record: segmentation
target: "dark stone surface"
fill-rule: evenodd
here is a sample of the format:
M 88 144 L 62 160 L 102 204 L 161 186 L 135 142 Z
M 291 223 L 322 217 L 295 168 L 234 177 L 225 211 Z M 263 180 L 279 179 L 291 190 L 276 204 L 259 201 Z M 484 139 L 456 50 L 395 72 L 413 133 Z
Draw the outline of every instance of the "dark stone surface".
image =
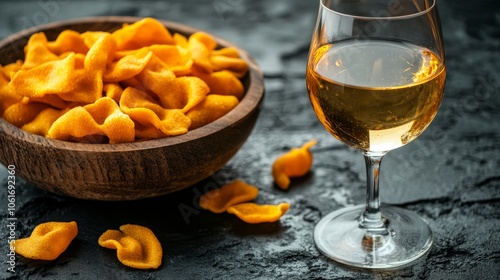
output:
M 447 54 L 448 75 L 445 98 L 436 119 L 422 136 L 412 143 L 388 154 L 383 163 L 381 177 L 382 201 L 414 211 L 427 220 L 434 233 L 434 243 L 428 255 L 409 267 L 392 271 L 360 271 L 342 267 L 319 254 L 313 243 L 312 234 L 315 223 L 330 211 L 346 206 L 364 202 L 364 165 L 360 153 L 346 147 L 331 137 L 318 122 L 310 106 L 305 89 L 304 71 L 309 42 L 317 8 L 317 1 L 286 0 L 140 1 L 9 0 L 0 2 L 0 38 L 31 25 L 83 16 L 114 15 L 150 16 L 180 22 L 213 32 L 247 49 L 256 59 L 265 72 L 267 93 L 262 114 L 253 133 L 241 150 L 226 166 L 204 182 L 173 195 L 141 201 L 125 202 L 103 202 L 85 201 L 52 195 L 23 182 L 19 177 L 16 182 L 16 200 L 17 236 L 27 236 L 36 224 L 48 221 L 77 221 L 80 232 L 66 252 L 53 262 L 33 261 L 18 257 L 14 274 L 7 271 L 7 175 L 5 167 L 0 167 L 0 239 L 3 244 L 0 248 L 0 278 L 6 279 L 279 279 L 497 279 L 500 272 L 500 77 L 500 4 L 496 0 L 465 1 L 439 0 Z M 278 223 L 249 225 L 228 214 L 214 214 L 196 209 L 199 193 L 238 178 L 260 187 L 259 203 L 291 202 L 291 209 Z M 98 247 L 97 238 L 106 230 L 127 223 L 136 223 L 152 228 L 164 247 L 163 265 L 159 270 L 145 271 L 130 269 L 118 263 L 114 251 Z M 273 160 L 290 147 L 300 145 L 313 137 L 320 143 L 312 149 L 315 159 L 312 172 L 303 178 L 294 181 L 289 191 L 281 191 L 273 185 L 270 169 Z

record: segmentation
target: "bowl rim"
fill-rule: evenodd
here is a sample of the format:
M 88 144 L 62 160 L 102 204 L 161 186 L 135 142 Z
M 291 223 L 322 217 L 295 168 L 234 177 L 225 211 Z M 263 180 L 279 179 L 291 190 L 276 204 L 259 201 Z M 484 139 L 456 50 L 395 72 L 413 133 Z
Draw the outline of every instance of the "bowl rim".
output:
M 211 35 L 220 47 L 233 47 L 237 49 L 241 58 L 247 62 L 248 66 L 248 87 L 238 105 L 230 111 L 218 119 L 210 123 L 195 129 L 189 131 L 185 134 L 154 139 L 124 143 L 109 144 L 83 143 L 72 142 L 48 138 L 44 136 L 33 134 L 11 124 L 0 117 L 0 133 L 4 133 L 19 140 L 28 142 L 34 145 L 75 151 L 92 152 L 119 152 L 145 150 L 155 148 L 171 146 L 192 141 L 206 137 L 219 132 L 243 120 L 253 111 L 259 107 L 262 102 L 264 94 L 264 90 L 263 73 L 251 55 L 245 50 L 233 43 L 219 36 L 199 28 L 177 22 L 154 18 L 160 22 L 172 33 L 184 33 L 191 34 L 197 32 L 204 32 Z M 98 16 L 96 17 L 88 17 L 57 21 L 24 29 L 14 33 L 0 40 L 0 49 L 4 48 L 12 42 L 26 38 L 37 32 L 79 24 L 102 23 L 110 22 L 123 23 L 132 23 L 145 18 L 143 17 L 121 16 Z

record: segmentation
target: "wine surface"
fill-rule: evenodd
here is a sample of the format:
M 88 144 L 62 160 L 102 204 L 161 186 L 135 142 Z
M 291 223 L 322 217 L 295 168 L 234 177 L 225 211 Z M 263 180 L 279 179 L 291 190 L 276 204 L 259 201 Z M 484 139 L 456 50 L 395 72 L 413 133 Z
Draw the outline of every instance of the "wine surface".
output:
M 324 45 L 310 54 L 306 77 L 309 96 L 314 110 L 320 121 L 332 135 L 349 146 L 365 151 L 384 152 L 403 146 L 418 137 L 432 121 L 442 100 L 446 73 L 444 65 L 435 53 L 427 49 L 404 42 L 377 40 L 348 40 L 337 43 Z

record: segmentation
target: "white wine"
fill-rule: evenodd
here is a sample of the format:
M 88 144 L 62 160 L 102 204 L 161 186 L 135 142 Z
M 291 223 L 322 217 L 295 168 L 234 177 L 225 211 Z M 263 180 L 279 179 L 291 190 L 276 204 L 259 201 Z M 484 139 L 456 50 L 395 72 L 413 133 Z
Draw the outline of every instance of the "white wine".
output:
M 442 100 L 446 73 L 444 63 L 435 53 L 425 48 L 404 42 L 380 40 L 348 40 L 322 46 L 310 54 L 306 78 L 309 95 L 313 108 L 321 122 L 332 135 L 349 146 L 365 151 L 376 152 L 385 152 L 404 145 L 418 137 L 432 121 Z

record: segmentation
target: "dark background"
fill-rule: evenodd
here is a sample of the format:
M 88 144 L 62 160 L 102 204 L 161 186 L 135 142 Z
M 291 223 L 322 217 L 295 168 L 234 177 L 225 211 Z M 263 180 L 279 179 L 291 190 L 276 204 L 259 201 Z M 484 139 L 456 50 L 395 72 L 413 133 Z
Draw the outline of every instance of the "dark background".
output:
M 312 239 L 313 226 L 324 215 L 339 208 L 364 202 L 365 188 L 364 162 L 360 153 L 346 147 L 328 134 L 317 120 L 308 101 L 304 77 L 306 57 L 319 1 L 305 0 L 111 1 L 40 0 L 28 1 L 0 0 L 0 39 L 28 27 L 60 20 L 88 16 L 118 15 L 147 16 L 184 23 L 216 34 L 248 50 L 264 71 L 266 94 L 260 118 L 252 135 L 234 158 L 210 178 L 193 187 L 169 196 L 133 202 L 105 202 L 85 201 L 53 195 L 29 185 L 18 178 L 16 198 L 17 237 L 26 237 L 37 224 L 48 221 L 78 221 L 79 235 L 59 258 L 52 262 L 31 261 L 18 256 L 15 275 L 7 271 L 7 194 L 6 169 L 0 166 L 0 243 L 0 279 L 25 279 L 262 279 L 497 279 L 500 271 L 500 1 L 439 0 L 446 49 L 448 73 L 444 100 L 437 117 L 424 134 L 412 143 L 388 154 L 382 163 L 381 184 L 381 202 L 393 204 L 414 211 L 427 220 L 434 233 L 434 243 L 428 255 L 409 267 L 392 271 L 359 271 L 343 267 L 318 254 Z M 217 185 L 223 185 L 237 177 L 260 188 L 258 203 L 291 202 L 291 210 L 277 223 L 249 225 L 228 214 L 212 214 L 198 209 L 197 201 L 200 193 Z M 163 265 L 157 270 L 144 271 L 127 268 L 117 261 L 115 251 L 101 248 L 96 240 L 106 229 L 115 229 L 126 223 L 140 224 L 151 228 L 162 244 L 164 251 Z M 273 185 L 270 169 L 274 159 L 291 147 L 298 146 L 313 138 L 320 142 L 312 149 L 315 159 L 312 171 L 305 177 L 294 181 L 289 191 L 282 191 Z

